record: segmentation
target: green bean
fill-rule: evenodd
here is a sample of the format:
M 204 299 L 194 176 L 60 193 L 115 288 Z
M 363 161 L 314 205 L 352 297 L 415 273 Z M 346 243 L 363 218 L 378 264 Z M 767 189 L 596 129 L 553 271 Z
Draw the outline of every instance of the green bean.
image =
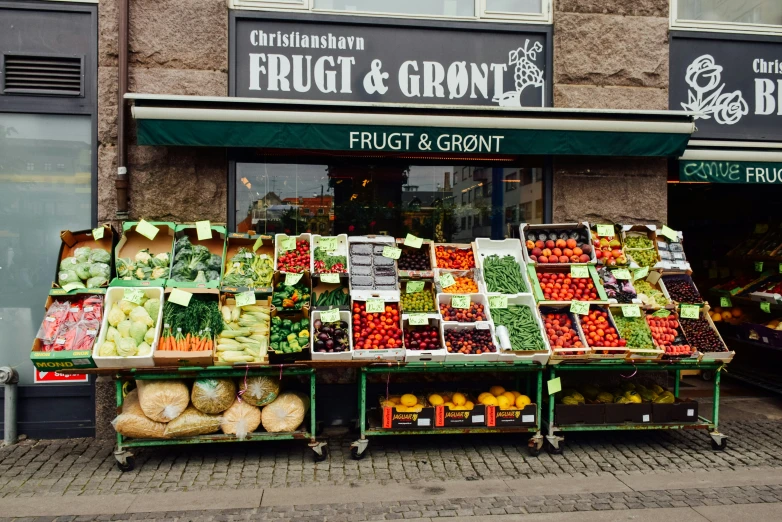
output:
M 508 330 L 509 337 L 511 342 L 511 349 L 515 351 L 522 351 L 545 350 L 545 343 L 541 334 L 540 328 L 529 307 L 525 305 L 508 305 L 507 309 L 491 309 L 492 318 L 496 326 L 505 326 Z
M 484 259 L 483 265 L 484 277 L 486 281 L 488 292 L 496 292 L 504 294 L 515 294 L 527 291 L 521 272 L 521 268 L 513 256 L 508 256 L 500 257 L 496 255 L 490 255 Z

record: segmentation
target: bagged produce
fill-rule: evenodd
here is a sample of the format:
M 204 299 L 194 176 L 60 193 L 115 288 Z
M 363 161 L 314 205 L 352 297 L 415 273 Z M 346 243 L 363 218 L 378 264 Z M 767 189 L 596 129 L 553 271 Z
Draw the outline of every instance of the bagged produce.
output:
M 122 412 L 111 422 L 116 432 L 126 437 L 143 439 L 148 438 L 164 438 L 165 433 L 166 424 L 149 419 L 144 413 L 140 404 L 137 390 L 132 390 L 125 398 L 122 408 Z
M 211 414 L 218 414 L 228 409 L 232 404 L 236 397 L 236 386 L 232 379 L 198 379 L 194 382 L 191 394 L 191 400 L 194 407 L 204 413 Z
M 281 394 L 272 402 L 262 409 L 261 414 L 262 424 L 265 430 L 271 433 L 286 432 L 293 432 L 300 426 L 304 419 L 306 410 L 304 402 L 296 393 L 286 392 Z
M 237 439 L 242 440 L 246 438 L 248 433 L 254 432 L 261 423 L 261 410 L 257 407 L 247 403 L 246 401 L 235 400 L 233 404 L 223 413 L 220 427 L 224 434 L 235 434 Z
M 241 396 L 242 400 L 246 401 L 250 404 L 261 407 L 273 402 L 279 394 L 280 388 L 280 382 L 278 378 L 261 376 L 250 377 L 245 380 L 246 386 L 240 382 L 240 387 L 243 391 Z
M 156 422 L 168 422 L 178 417 L 187 407 L 189 403 L 189 392 L 187 387 L 182 381 L 172 380 L 151 381 L 147 382 L 138 380 L 137 385 L 140 405 L 145 415 Z
M 221 416 L 204 414 L 192 406 L 188 406 L 183 413 L 171 421 L 166 425 L 165 432 L 165 437 L 189 437 L 214 433 L 219 430 L 222 418 Z

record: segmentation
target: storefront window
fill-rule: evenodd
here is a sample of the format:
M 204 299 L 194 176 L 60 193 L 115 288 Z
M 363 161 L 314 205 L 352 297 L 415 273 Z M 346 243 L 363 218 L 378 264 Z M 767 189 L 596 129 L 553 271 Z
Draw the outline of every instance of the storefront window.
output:
M 542 0 L 486 0 L 486 11 L 489 12 L 514 13 L 541 13 L 542 9 Z
M 743 32 L 778 33 L 782 32 L 782 3 L 778 0 L 748 0 L 736 1 L 714 0 L 672 0 L 672 11 L 674 15 L 671 27 L 730 32 Z
M 473 0 L 396 0 L 392 1 L 384 0 L 314 0 L 313 4 L 315 9 L 365 12 L 412 15 L 444 16 L 459 17 L 472 17 L 475 13 L 475 4 Z
M 0 113 L 0 289 L 0 337 L 3 341 L 1 364 L 16 367 L 23 385 L 33 382 L 33 368 L 29 358 L 31 343 L 43 318 L 42 295 L 47 295 L 55 275 L 61 230 L 81 230 L 89 228 L 91 215 L 92 127 L 91 116 L 42 115 Z M 54 171 L 50 165 L 58 165 Z
M 322 164 L 248 163 L 238 162 L 236 166 L 236 230 L 240 232 L 271 234 L 281 233 L 296 234 L 307 232 L 324 235 L 343 234 L 351 235 L 380 234 L 404 237 L 408 233 L 440 242 L 468 242 L 477 237 L 492 237 L 492 225 L 496 228 L 494 236 L 518 237 L 519 222 L 543 222 L 543 180 L 520 186 L 519 172 L 527 173 L 530 182 L 541 169 L 525 168 L 498 169 L 503 181 L 514 180 L 512 194 L 503 194 L 503 202 L 499 207 L 492 200 L 491 181 L 494 168 L 478 166 L 421 166 L 390 163 L 373 165 L 359 164 Z

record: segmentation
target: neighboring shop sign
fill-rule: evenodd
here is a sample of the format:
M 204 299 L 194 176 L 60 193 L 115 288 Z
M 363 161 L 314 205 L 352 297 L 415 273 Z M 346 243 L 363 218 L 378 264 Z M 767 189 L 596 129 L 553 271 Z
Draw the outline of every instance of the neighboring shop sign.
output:
M 482 30 L 409 26 L 363 25 L 355 23 L 331 23 L 269 19 L 265 16 L 260 18 L 234 18 L 235 24 L 230 33 L 235 41 L 235 61 L 232 65 L 234 96 L 273 99 L 375 102 L 410 104 L 431 104 L 532 107 L 549 106 L 550 68 L 547 53 L 547 32 Z
M 782 40 L 769 38 L 761 40 L 756 37 L 744 37 L 751 40 L 721 39 L 722 35 L 681 36 L 674 33 L 671 38 L 670 53 L 670 109 L 701 112 L 704 116 L 696 117 L 697 130 L 693 135 L 693 139 L 735 139 L 753 141 L 782 141 Z
M 679 160 L 679 180 L 685 182 L 700 182 L 746 184 L 782 184 L 782 163 L 713 161 L 703 160 Z
M 89 376 L 85 374 L 65 374 L 54 371 L 49 372 L 40 370 L 36 368 L 34 370 L 34 384 L 45 383 L 61 383 L 65 382 L 70 383 L 89 383 Z

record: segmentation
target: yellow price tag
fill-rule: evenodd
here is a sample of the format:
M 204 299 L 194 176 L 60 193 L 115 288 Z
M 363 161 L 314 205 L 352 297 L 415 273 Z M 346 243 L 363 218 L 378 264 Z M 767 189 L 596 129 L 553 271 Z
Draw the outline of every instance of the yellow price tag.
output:
M 424 290 L 424 281 L 408 281 L 406 284 L 406 293 L 409 294 L 418 293 Z
M 700 307 L 696 305 L 681 304 L 680 309 L 680 317 L 687 319 L 698 319 L 700 316 Z
M 581 301 L 571 301 L 570 312 L 580 315 L 588 315 L 589 311 L 589 302 Z
M 425 314 L 410 314 L 408 318 L 408 322 L 410 326 L 421 325 L 427 325 L 429 321 Z
M 322 282 L 327 283 L 339 283 L 340 281 L 339 274 L 335 273 L 327 273 L 325 274 L 321 274 L 320 277 Z
M 92 230 L 93 239 L 97 241 L 98 240 L 102 239 L 104 236 L 105 228 L 103 227 L 99 227 Z
M 549 395 L 554 395 L 562 390 L 561 379 L 560 377 L 557 377 L 548 381 L 547 382 L 547 390 Z
M 366 309 L 367 313 L 383 313 L 385 310 L 385 303 L 383 299 L 377 299 L 373 298 L 371 299 L 367 299 L 366 304 Z
M 287 286 L 292 286 L 296 284 L 302 279 L 303 275 L 303 273 L 286 273 L 285 278 L 285 282 L 283 283 Z
M 455 280 L 452 274 L 448 273 L 443 273 L 442 275 L 441 273 L 439 280 L 442 288 L 447 288 L 456 284 Z
M 331 309 L 327 311 L 322 311 L 320 314 L 320 319 L 323 323 L 327 323 L 338 322 L 340 319 L 339 309 Z
M 588 267 L 585 265 L 572 265 L 570 271 L 570 278 L 590 278 Z
M 256 299 L 254 291 L 248 291 L 236 294 L 235 298 L 236 302 L 236 306 L 239 307 L 247 306 L 256 304 Z
M 490 308 L 503 309 L 507 309 L 508 305 L 508 295 L 500 295 L 498 296 L 489 296 L 488 301 L 489 299 L 489 304 Z
M 613 272 L 614 277 L 618 280 L 629 280 L 631 279 L 631 275 L 629 270 L 627 269 L 618 269 L 614 271 Z
M 401 254 L 401 249 L 396 247 L 387 246 L 383 247 L 382 256 L 396 260 L 400 258 Z
M 404 241 L 404 245 L 414 248 L 421 248 L 423 241 L 423 239 L 415 236 L 411 234 L 407 234 L 407 235 Z
M 613 237 L 615 234 L 615 230 L 613 225 L 605 224 L 597 224 L 596 227 L 597 235 L 600 237 Z
M 470 297 L 467 295 L 454 295 L 451 300 L 451 307 L 458 309 L 470 309 Z

